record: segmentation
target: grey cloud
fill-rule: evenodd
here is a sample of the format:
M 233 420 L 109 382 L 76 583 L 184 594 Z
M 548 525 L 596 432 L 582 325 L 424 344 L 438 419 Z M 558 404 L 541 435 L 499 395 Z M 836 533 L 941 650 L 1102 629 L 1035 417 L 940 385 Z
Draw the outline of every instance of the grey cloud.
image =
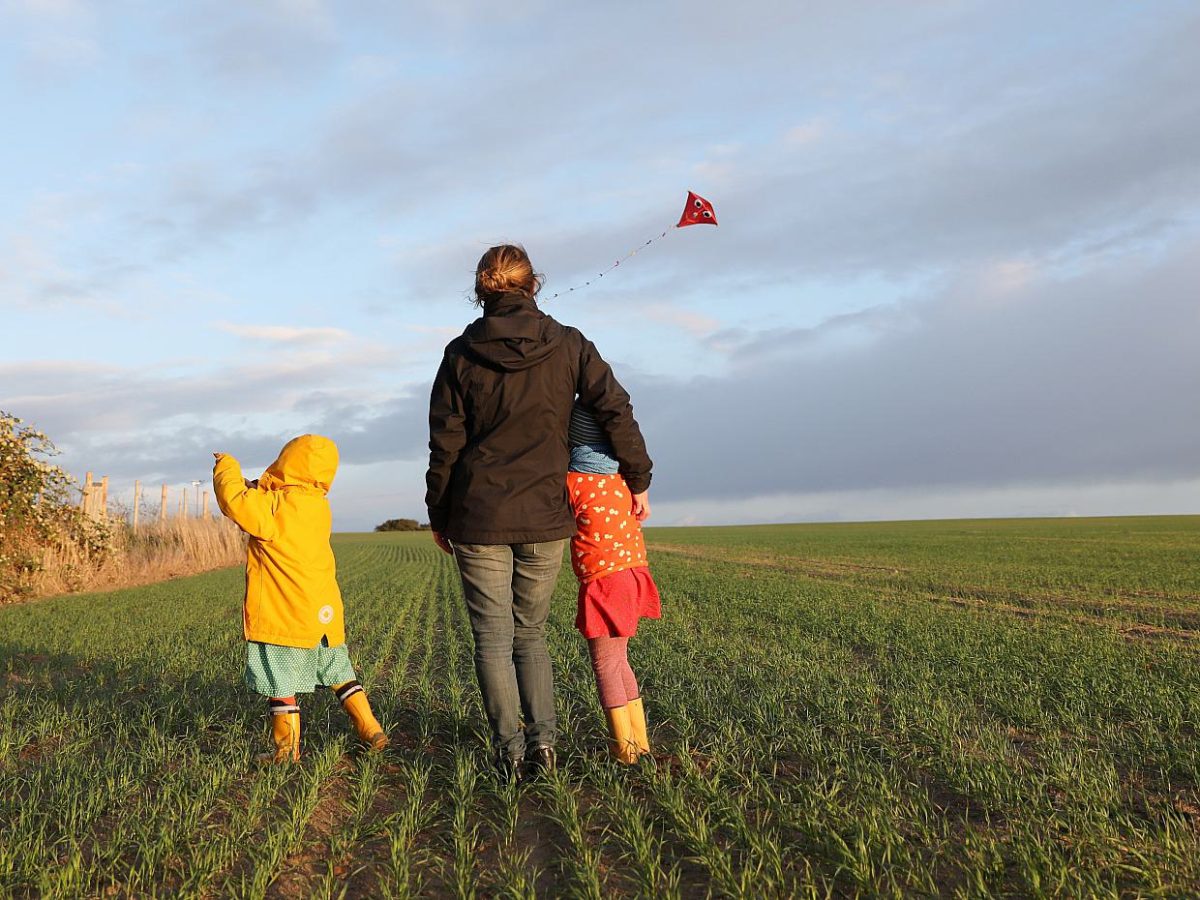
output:
M 170 259 L 197 252 L 243 230 L 289 229 L 329 206 L 356 209 L 381 227 L 410 226 L 431 206 L 462 211 L 432 255 L 404 255 L 394 296 L 412 300 L 459 291 L 475 244 L 514 238 L 531 246 L 556 285 L 565 285 L 672 222 L 684 187 L 713 190 L 723 222 L 720 241 L 668 241 L 640 264 L 661 278 L 704 266 L 714 286 L 876 272 L 909 274 L 1002 255 L 1055 254 L 1175 228 L 1200 199 L 1200 99 L 1190 85 L 1200 80 L 1195 44 L 1200 17 L 1181 13 L 1156 32 L 1142 27 L 1118 48 L 1097 48 L 1082 40 L 1024 58 L 997 56 L 961 66 L 941 52 L 948 46 L 975 46 L 982 33 L 1029 24 L 1035 8 L 927 7 L 866 16 L 837 3 L 793 9 L 765 3 L 734 7 L 708 3 L 645 11 L 636 30 L 606 11 L 520 10 L 536 36 L 570 19 L 572 40 L 539 46 L 536 58 L 500 53 L 495 45 L 465 43 L 456 80 L 416 66 L 338 110 L 315 112 L 296 145 L 263 147 L 235 160 L 197 160 L 179 167 L 130 218 Z M 430 46 L 452 47 L 459 26 L 438 11 L 367 5 L 371 28 L 397 37 L 398 56 L 420 52 L 410 36 L 423 28 Z M 306 41 L 348 41 L 350 18 L 343 15 L 323 30 L 282 26 L 273 40 L 297 42 L 297 58 L 307 56 Z M 797 148 L 787 146 L 783 132 L 815 115 L 829 118 L 826 136 Z M 727 171 L 698 177 L 693 170 L 715 144 L 741 144 L 722 159 Z M 863 86 L 894 71 L 908 80 L 902 89 Z M 606 212 L 615 197 L 636 209 L 615 222 Z M 1072 24 L 1039 11 L 1039 27 L 1064 30 Z M 259 11 L 248 34 L 280 19 Z M 473 70 L 478 78 L 468 91 L 460 84 Z
M 1200 389 L 1200 366 L 1194 350 L 1200 324 L 1193 293 L 1200 276 L 1195 244 L 1135 277 L 1105 269 L 1069 280 L 1053 275 L 1013 291 L 968 290 L 960 284 L 942 296 L 897 313 L 891 329 L 859 345 L 834 352 L 811 352 L 809 332 L 759 335 L 731 375 L 679 383 L 626 379 L 660 469 L 654 484 L 664 499 L 861 489 L 1086 482 L 1114 479 L 1178 480 L 1200 476 L 1200 421 L 1187 407 Z
M 838 317 L 822 327 L 737 335 L 728 374 L 684 381 L 648 379 L 618 364 L 657 463 L 654 493 L 665 502 L 721 503 L 768 494 L 818 494 L 841 491 L 930 492 L 1022 486 L 1175 481 L 1200 478 L 1200 424 L 1191 407 L 1200 390 L 1200 364 L 1194 350 L 1200 324 L 1193 288 L 1200 280 L 1200 246 L 1180 244 L 1167 258 L 1127 272 L 1105 269 L 1068 277 L 1055 270 L 1034 272 L 1026 284 L 998 283 L 986 272 L 973 282 L 961 279 L 921 302 Z M 114 386 L 118 374 L 75 369 L 55 375 L 44 367 L 27 375 L 49 393 L 88 382 L 96 391 L 38 407 L 50 411 L 36 423 L 54 434 L 57 424 L 67 429 L 72 460 L 115 476 L 189 480 L 209 451 L 221 446 L 249 458 L 269 459 L 287 435 L 314 430 L 337 439 L 345 465 L 422 462 L 426 450 L 427 382 L 367 394 L 320 387 L 335 376 L 316 368 L 298 385 L 296 375 L 231 373 L 227 380 L 155 385 L 153 380 Z M 273 391 L 288 424 L 264 423 L 260 399 Z M 156 415 L 183 408 L 203 420 L 180 419 L 155 427 Z M 105 408 L 125 411 L 107 420 L 88 409 L 102 397 Z M 239 392 L 258 399 L 237 407 Z M 226 425 L 210 425 L 219 410 Z
M 0 365 L 0 382 L 5 386 L 0 406 L 33 419 L 36 411 L 36 425 L 66 447 L 103 440 L 108 435 L 152 429 L 171 430 L 217 415 L 233 422 L 298 412 L 308 419 L 324 410 L 335 397 L 361 397 L 371 391 L 375 375 L 387 366 L 388 354 L 353 344 L 333 353 L 260 355 L 259 363 L 188 373 L 169 370 L 135 370 L 112 366 L 49 363 Z

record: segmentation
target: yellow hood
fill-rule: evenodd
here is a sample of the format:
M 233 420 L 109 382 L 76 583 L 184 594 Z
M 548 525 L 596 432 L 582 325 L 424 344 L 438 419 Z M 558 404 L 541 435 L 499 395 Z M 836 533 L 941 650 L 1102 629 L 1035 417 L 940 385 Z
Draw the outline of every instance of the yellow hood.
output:
M 337 448 L 333 441 L 323 436 L 307 434 L 293 439 L 284 446 L 275 462 L 270 465 L 260 480 L 260 485 L 268 490 L 277 490 L 286 486 L 299 486 L 319 489 L 323 493 L 328 493 L 337 471 L 339 456 Z

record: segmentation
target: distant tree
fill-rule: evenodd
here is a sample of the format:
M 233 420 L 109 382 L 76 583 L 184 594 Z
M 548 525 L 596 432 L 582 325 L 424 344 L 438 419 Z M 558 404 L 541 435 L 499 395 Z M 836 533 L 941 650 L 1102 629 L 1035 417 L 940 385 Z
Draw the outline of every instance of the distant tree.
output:
M 403 518 L 396 519 L 390 519 L 376 526 L 374 530 L 378 532 L 405 531 L 419 531 L 421 527 L 415 519 Z

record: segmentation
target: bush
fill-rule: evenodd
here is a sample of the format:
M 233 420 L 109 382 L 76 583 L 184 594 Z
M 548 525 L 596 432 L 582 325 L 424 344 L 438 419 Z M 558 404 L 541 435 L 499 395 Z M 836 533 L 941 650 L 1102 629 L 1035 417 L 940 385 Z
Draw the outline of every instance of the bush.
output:
M 7 412 L 0 411 L 0 600 L 19 598 L 31 594 L 36 579 L 44 567 L 47 553 L 69 551 L 70 556 L 88 565 L 102 564 L 114 553 L 114 530 L 107 520 L 93 520 L 83 515 L 73 502 L 74 483 L 69 474 L 47 460 L 58 452 L 48 437 Z
M 421 526 L 416 519 L 398 518 L 396 519 L 390 519 L 376 526 L 374 530 L 378 532 L 407 531 L 416 531 L 429 526 Z

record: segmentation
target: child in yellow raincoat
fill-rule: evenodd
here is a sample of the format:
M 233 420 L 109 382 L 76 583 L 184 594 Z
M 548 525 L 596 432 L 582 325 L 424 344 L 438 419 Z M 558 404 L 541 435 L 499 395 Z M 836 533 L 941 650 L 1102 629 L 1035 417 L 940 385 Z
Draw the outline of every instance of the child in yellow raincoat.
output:
M 276 460 L 256 482 L 245 480 L 238 460 L 229 454 L 215 453 L 214 492 L 221 511 L 249 535 L 243 615 L 247 654 L 245 680 L 251 689 L 268 698 L 274 750 L 261 758 L 265 761 L 283 762 L 299 760 L 300 712 L 295 694 L 312 692 L 319 685 L 331 687 L 351 719 L 358 737 L 376 751 L 389 743 L 353 670 L 345 643 L 343 608 L 330 541 L 332 518 L 327 496 L 338 465 L 338 449 L 331 439 L 316 435 L 301 435 L 286 444 Z

